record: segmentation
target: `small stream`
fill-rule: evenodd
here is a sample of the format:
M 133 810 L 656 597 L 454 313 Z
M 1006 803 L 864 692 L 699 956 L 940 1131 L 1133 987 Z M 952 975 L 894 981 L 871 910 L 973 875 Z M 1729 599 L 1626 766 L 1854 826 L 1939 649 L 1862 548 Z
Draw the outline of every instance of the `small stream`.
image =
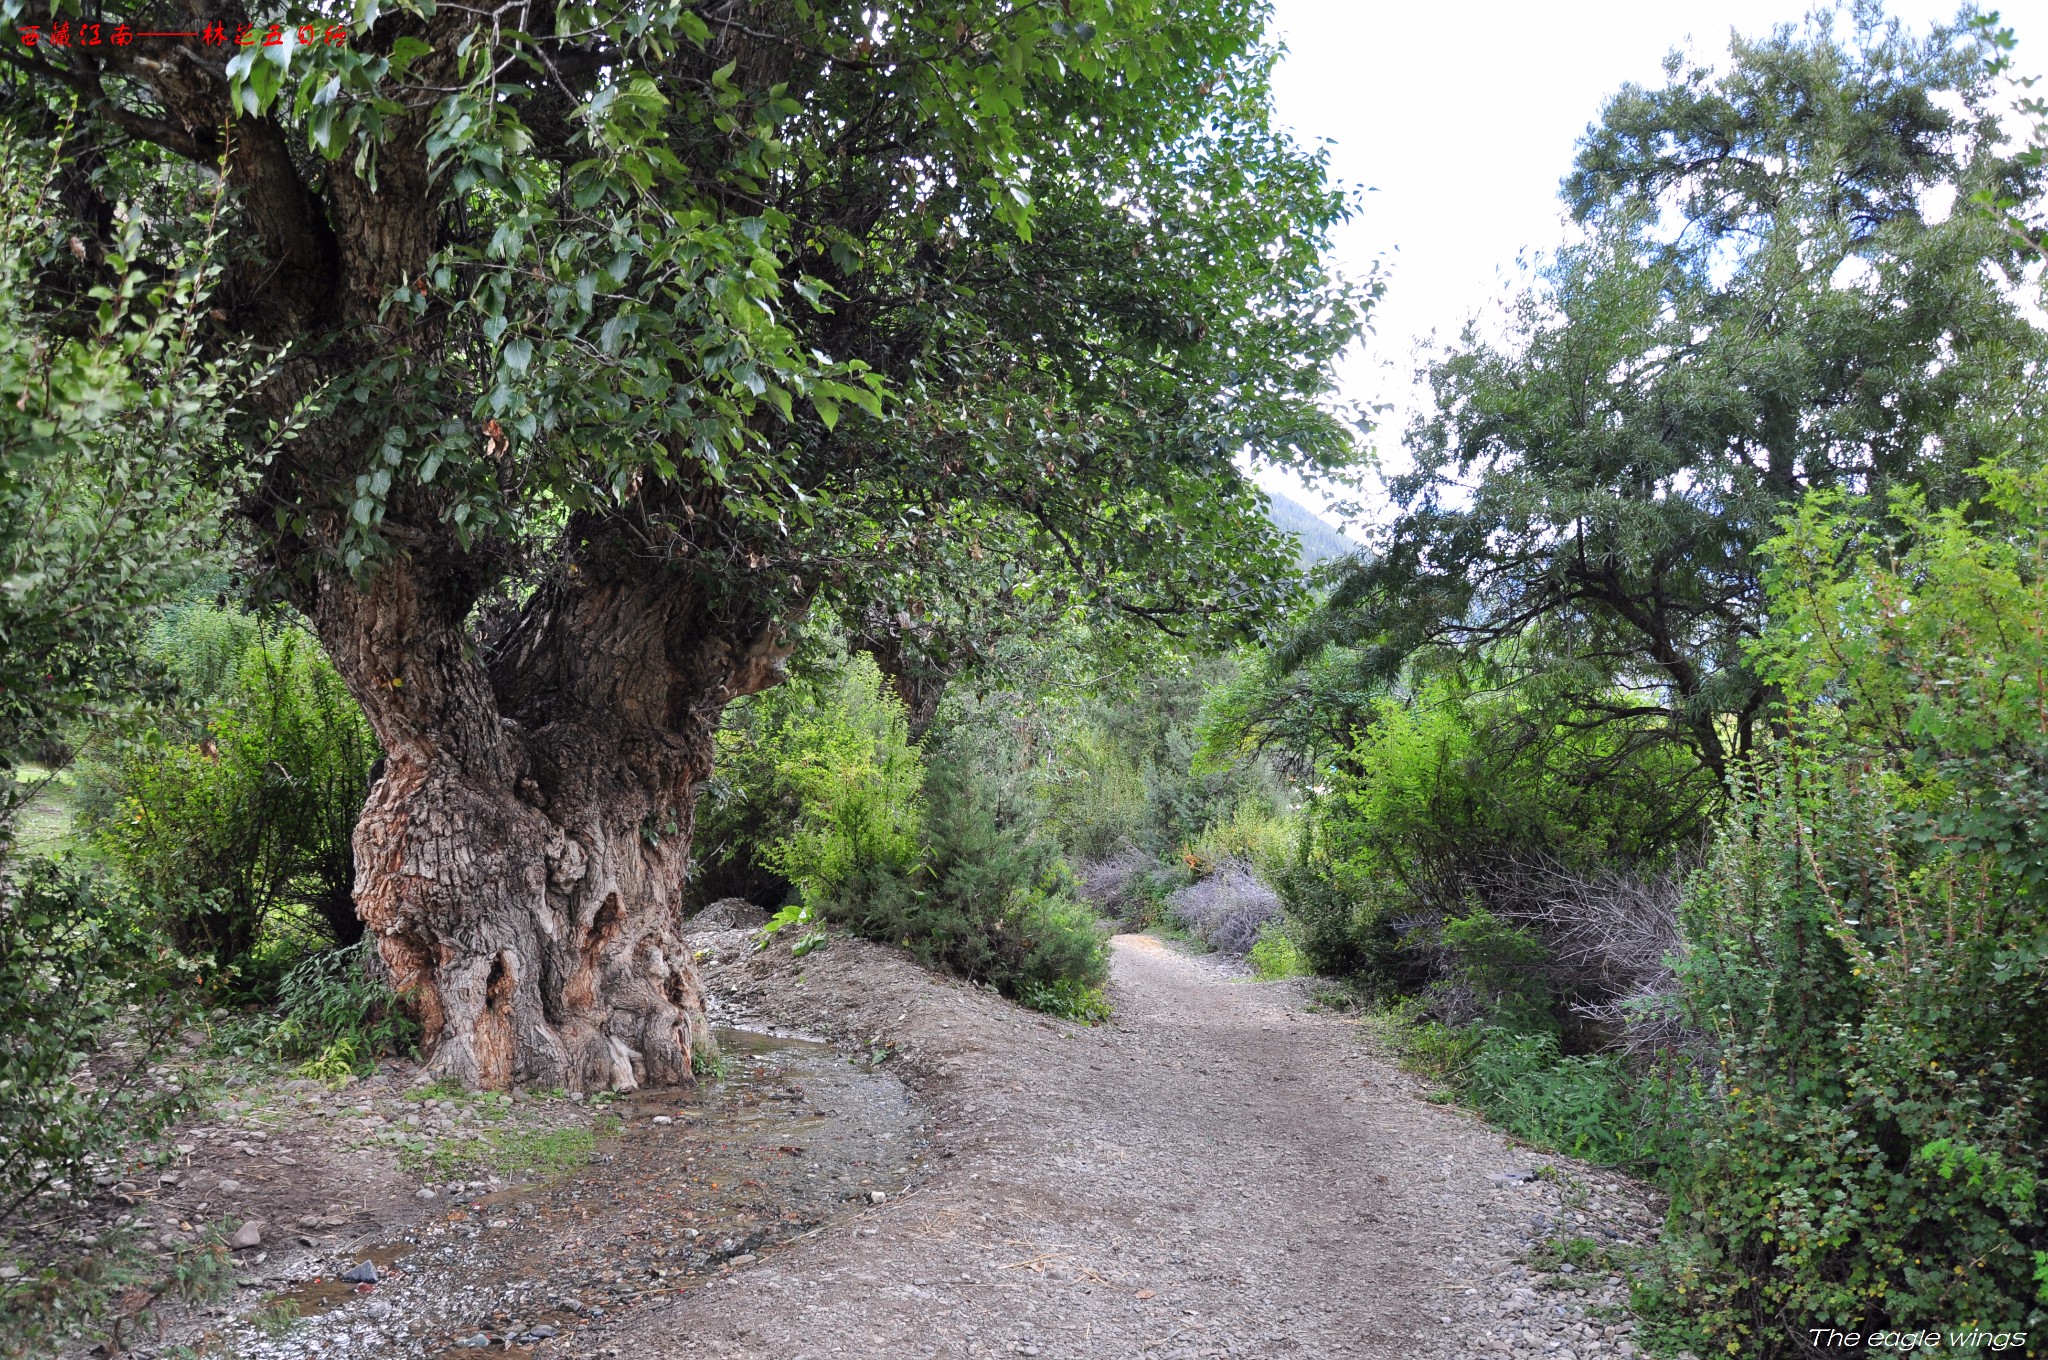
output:
M 725 1074 L 691 1089 L 635 1092 L 608 1108 L 623 1124 L 600 1144 L 589 1166 L 547 1180 L 459 1198 L 398 1239 L 360 1251 L 378 1270 L 374 1286 L 321 1278 L 275 1296 L 267 1317 L 247 1318 L 235 1334 L 234 1354 L 257 1357 L 470 1355 L 480 1348 L 545 1356 L 585 1354 L 621 1312 L 742 1270 L 763 1254 L 900 1193 L 923 1176 L 923 1139 L 906 1091 L 892 1075 L 858 1068 L 823 1042 L 720 1026 Z

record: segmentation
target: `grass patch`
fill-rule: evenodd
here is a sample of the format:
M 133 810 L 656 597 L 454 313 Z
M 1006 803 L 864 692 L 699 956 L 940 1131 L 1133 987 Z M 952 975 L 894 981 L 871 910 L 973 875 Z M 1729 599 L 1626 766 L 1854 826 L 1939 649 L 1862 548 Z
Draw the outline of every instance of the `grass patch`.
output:
M 302 1314 L 298 1303 L 292 1299 L 281 1297 L 273 1297 L 249 1315 L 246 1320 L 252 1326 L 267 1336 L 274 1338 L 282 1336 L 298 1321 Z
M 76 792 L 75 778 L 69 770 L 52 771 L 34 763 L 23 763 L 14 767 L 13 776 L 18 785 L 41 787 L 31 799 L 17 810 L 13 818 L 14 852 L 23 857 L 41 856 L 54 858 L 73 845 Z
M 430 1171 L 442 1177 L 466 1169 L 481 1169 L 508 1174 L 560 1174 L 580 1168 L 590 1162 L 600 1138 L 612 1136 L 623 1126 L 617 1116 L 601 1115 L 592 1125 L 549 1129 L 484 1129 L 475 1134 L 440 1138 L 430 1146 L 400 1149 L 401 1163 L 414 1171 Z

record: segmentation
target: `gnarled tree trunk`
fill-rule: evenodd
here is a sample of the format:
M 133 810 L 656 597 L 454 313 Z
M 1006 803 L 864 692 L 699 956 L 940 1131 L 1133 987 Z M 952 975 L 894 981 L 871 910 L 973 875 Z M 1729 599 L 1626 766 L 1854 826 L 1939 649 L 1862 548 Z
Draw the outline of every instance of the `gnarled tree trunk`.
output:
M 491 663 L 463 627 L 468 601 L 414 561 L 392 560 L 365 588 L 346 581 L 323 582 L 316 613 L 321 633 L 385 747 L 387 762 L 356 831 L 357 906 L 398 986 L 423 1022 L 427 1077 L 492 1088 L 624 1089 L 686 1082 L 710 1044 L 700 984 L 677 931 L 696 785 L 709 775 L 717 716 L 730 699 L 777 682 L 785 649 L 776 630 L 757 622 L 720 626 L 704 614 L 686 580 L 646 564 L 610 576 L 588 569 L 538 591 Z

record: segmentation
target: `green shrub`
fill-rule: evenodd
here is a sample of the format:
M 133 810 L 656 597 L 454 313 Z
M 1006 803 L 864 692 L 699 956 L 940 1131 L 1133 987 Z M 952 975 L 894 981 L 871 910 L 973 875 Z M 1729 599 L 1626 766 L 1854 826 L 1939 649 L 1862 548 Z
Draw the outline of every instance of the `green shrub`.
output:
M 1055 847 L 1013 818 L 1006 818 L 965 760 L 941 759 L 932 766 L 926 786 L 923 862 L 907 874 L 882 861 L 860 876 L 837 885 L 817 903 L 821 915 L 868 937 L 901 945 L 929 964 L 993 986 L 1017 1000 L 1048 1002 L 1057 1013 L 1069 1013 L 1078 1002 L 1076 989 L 1098 988 L 1107 977 L 1106 951 L 1092 910 L 1077 898 L 1071 873 Z
M 1541 1029 L 1549 1022 L 1552 997 L 1536 968 L 1545 957 L 1544 948 L 1528 929 L 1502 920 L 1483 906 L 1475 905 L 1465 914 L 1444 919 L 1437 938 L 1450 958 L 1453 978 L 1473 993 L 1471 1001 L 1487 1019 L 1517 1028 Z
M 1146 790 L 1144 769 L 1101 728 L 1087 724 L 1078 728 L 1063 745 L 1059 768 L 1045 789 L 1045 816 L 1049 830 L 1078 864 L 1114 855 L 1121 846 L 1137 843 L 1145 834 Z
M 1474 1049 L 1462 1076 L 1459 1092 L 1492 1122 L 1524 1139 L 1592 1162 L 1622 1166 L 1659 1176 L 1686 1165 L 1688 1129 L 1700 1114 L 1704 1097 L 1691 1067 L 1681 1060 L 1665 1060 L 1643 1072 L 1632 1072 L 1619 1056 L 1561 1054 L 1555 1033 L 1480 1027 Z
M 1106 959 L 1092 911 L 1079 901 L 1059 847 L 1031 830 L 1036 809 L 986 773 L 966 749 L 949 749 L 931 763 L 909 740 L 905 712 L 868 655 L 836 658 L 755 699 L 720 734 L 718 786 L 709 799 L 710 855 L 763 862 L 793 886 L 795 895 L 771 923 L 774 931 L 796 928 L 796 949 L 820 948 L 826 926 L 907 948 L 920 960 L 1062 1014 L 1082 1015 L 1100 1003 L 1087 994 L 1106 978 Z
M 1719 1047 L 1719 1115 L 1704 1128 L 1686 1198 L 1683 1300 L 1720 1347 L 1761 1356 L 1798 1354 L 1789 1329 L 1822 1325 L 1863 1330 L 1908 1319 L 2029 1331 L 2048 1323 L 2035 1263 L 2048 1244 L 2041 1172 L 2048 1150 L 2048 740 L 2048 476 L 1992 469 L 1989 503 L 1975 515 L 1924 513 L 1913 495 L 1895 491 L 1891 507 L 1908 535 L 1895 545 L 1865 537 L 1840 503 L 1816 497 L 1768 548 L 1773 619 L 1756 659 L 1788 699 L 1788 735 L 1751 777 L 1685 910 L 1690 949 L 1682 971 L 1688 1006 Z
M 405 1014 L 400 998 L 377 975 L 372 940 L 365 938 L 354 944 L 326 950 L 304 959 L 283 976 L 278 987 L 278 1019 L 268 1042 L 283 1057 L 305 1059 L 299 1074 L 332 1081 L 351 1074 L 363 1075 L 373 1071 L 379 1055 L 409 1050 L 418 1037 L 418 1026 Z
M 1215 864 L 1233 858 L 1250 864 L 1262 881 L 1272 885 L 1296 859 L 1300 835 L 1296 817 L 1278 809 L 1262 791 L 1240 801 L 1226 817 L 1211 823 L 1192 844 L 1192 850 L 1202 859 Z
M 20 123 L 0 132 L 0 387 L 11 394 L 0 408 L 0 773 L 0 856 L 7 854 L 12 818 L 36 786 L 10 777 L 16 762 L 61 763 L 77 740 L 136 722 L 164 699 L 163 677 L 137 644 L 160 608 L 221 562 L 219 517 L 230 499 L 213 473 L 236 395 L 261 379 L 246 350 L 209 341 L 195 350 L 220 266 L 219 241 L 182 214 L 151 214 L 108 202 L 106 254 L 96 260 L 86 324 L 54 327 L 31 299 L 72 230 L 67 214 L 76 201 L 53 175 L 74 173 L 67 159 L 51 150 L 68 139 L 59 129 L 24 137 Z
M 1019 987 L 1017 999 L 1024 1005 L 1040 1012 L 1091 1025 L 1103 1022 L 1110 1018 L 1112 1010 L 1102 987 L 1067 978 L 1048 983 L 1026 983 Z
M 183 961 L 167 954 L 150 932 L 151 906 L 113 883 L 46 860 L 28 860 L 14 866 L 12 877 L 0 881 L 0 1221 L 53 1187 L 84 1195 L 127 1146 L 162 1129 L 185 1106 L 184 1096 L 152 1089 L 146 1075 L 154 1054 L 184 1019 L 178 991 L 190 979 Z
M 1455 674 L 1422 677 L 1409 694 L 1378 699 L 1326 796 L 1308 810 L 1302 851 L 1275 879 L 1297 926 L 1296 938 L 1321 973 L 1366 972 L 1379 987 L 1411 991 L 1427 982 L 1458 955 L 1438 952 L 1442 923 L 1483 908 L 1513 923 L 1522 879 L 1533 864 L 1563 869 L 1664 864 L 1699 824 L 1712 784 L 1675 744 L 1634 745 L 1587 713 L 1548 711 L 1541 692 L 1480 693 Z
M 347 944 L 362 934 L 354 909 L 352 837 L 377 749 L 359 709 L 317 644 L 299 627 L 266 633 L 229 611 L 200 606 L 178 612 L 152 639 L 172 674 L 189 681 L 204 699 L 202 729 L 189 735 L 170 732 L 127 752 L 102 776 L 110 791 L 93 821 L 94 845 L 140 886 L 184 905 L 164 926 L 177 947 L 227 965 L 246 966 L 267 934 Z
M 1246 957 L 1259 977 L 1271 980 L 1314 975 L 1306 956 L 1278 923 L 1267 923 Z
M 773 909 L 806 879 L 813 898 L 867 857 L 879 858 L 903 873 L 915 864 L 922 779 L 922 757 L 908 741 L 906 716 L 870 657 L 809 643 L 798 655 L 807 664 L 788 682 L 729 706 L 717 737 L 716 763 L 698 801 L 692 847 L 692 893 L 701 900 L 727 894 L 747 896 Z

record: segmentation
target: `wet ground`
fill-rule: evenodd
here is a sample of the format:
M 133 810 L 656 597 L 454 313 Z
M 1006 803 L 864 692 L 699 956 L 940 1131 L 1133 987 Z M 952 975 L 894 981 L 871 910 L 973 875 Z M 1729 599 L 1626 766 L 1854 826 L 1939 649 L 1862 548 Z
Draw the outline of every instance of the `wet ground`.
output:
M 723 1076 L 687 1091 L 638 1091 L 610 1108 L 617 1121 L 586 1166 L 532 1184 L 443 1186 L 448 1206 L 416 1223 L 402 1238 L 357 1249 L 331 1273 L 299 1282 L 238 1321 L 223 1338 L 229 1353 L 275 1360 L 312 1355 L 421 1356 L 467 1354 L 476 1349 L 562 1357 L 617 1354 L 605 1336 L 640 1304 L 728 1278 L 787 1243 L 903 1195 L 924 1177 L 925 1138 L 904 1086 L 886 1071 L 855 1065 L 823 1042 L 722 1027 Z M 375 1283 L 338 1278 L 361 1260 L 373 1264 Z

